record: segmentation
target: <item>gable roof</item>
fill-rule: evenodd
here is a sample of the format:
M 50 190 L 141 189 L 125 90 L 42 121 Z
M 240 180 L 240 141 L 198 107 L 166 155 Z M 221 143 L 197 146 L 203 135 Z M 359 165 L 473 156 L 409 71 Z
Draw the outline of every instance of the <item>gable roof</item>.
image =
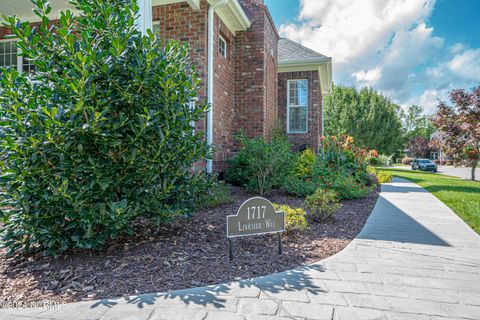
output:
M 332 87 L 332 58 L 321 54 L 289 39 L 285 38 L 280 38 L 278 45 L 278 73 L 287 72 L 319 71 L 319 73 L 321 90 L 322 94 L 330 94 Z
M 296 62 L 300 61 L 305 62 L 326 62 L 332 59 L 306 47 L 302 45 L 287 38 L 280 38 L 278 45 L 278 59 L 279 63 Z

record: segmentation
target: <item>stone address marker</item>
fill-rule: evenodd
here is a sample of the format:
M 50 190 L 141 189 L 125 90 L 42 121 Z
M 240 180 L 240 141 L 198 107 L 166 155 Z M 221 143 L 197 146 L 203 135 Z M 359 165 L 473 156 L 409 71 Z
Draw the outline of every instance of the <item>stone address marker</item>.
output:
M 281 255 L 281 235 L 285 230 L 285 216 L 284 212 L 276 211 L 271 202 L 264 198 L 260 197 L 254 197 L 244 202 L 238 210 L 236 215 L 231 215 L 227 216 L 227 236 L 230 246 L 230 252 L 229 256 L 230 260 L 233 260 L 232 238 L 239 237 L 257 235 L 263 234 L 278 233 L 279 247 L 279 252 Z

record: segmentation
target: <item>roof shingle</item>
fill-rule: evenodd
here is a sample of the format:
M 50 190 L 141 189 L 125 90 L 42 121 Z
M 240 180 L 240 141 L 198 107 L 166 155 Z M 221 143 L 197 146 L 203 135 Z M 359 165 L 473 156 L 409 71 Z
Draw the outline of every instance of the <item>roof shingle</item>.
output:
M 278 45 L 278 59 L 279 63 L 298 62 L 300 61 L 305 62 L 323 62 L 328 61 L 332 58 L 330 58 L 315 51 L 305 47 L 298 43 L 291 40 L 287 38 L 280 38 Z

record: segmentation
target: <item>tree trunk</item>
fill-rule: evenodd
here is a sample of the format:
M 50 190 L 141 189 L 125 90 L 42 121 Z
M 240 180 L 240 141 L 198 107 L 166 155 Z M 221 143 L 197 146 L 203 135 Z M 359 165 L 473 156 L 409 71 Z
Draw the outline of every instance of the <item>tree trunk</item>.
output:
M 475 172 L 478 162 L 478 160 L 477 160 L 473 162 L 471 174 L 471 180 L 475 180 Z

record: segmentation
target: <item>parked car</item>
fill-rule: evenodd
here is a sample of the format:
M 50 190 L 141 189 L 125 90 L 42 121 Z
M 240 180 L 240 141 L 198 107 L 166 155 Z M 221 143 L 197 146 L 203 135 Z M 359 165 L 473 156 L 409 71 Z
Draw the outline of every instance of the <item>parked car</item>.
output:
M 412 170 L 417 170 L 430 171 L 437 172 L 438 168 L 438 166 L 430 160 L 428 159 L 414 159 L 411 164 Z

